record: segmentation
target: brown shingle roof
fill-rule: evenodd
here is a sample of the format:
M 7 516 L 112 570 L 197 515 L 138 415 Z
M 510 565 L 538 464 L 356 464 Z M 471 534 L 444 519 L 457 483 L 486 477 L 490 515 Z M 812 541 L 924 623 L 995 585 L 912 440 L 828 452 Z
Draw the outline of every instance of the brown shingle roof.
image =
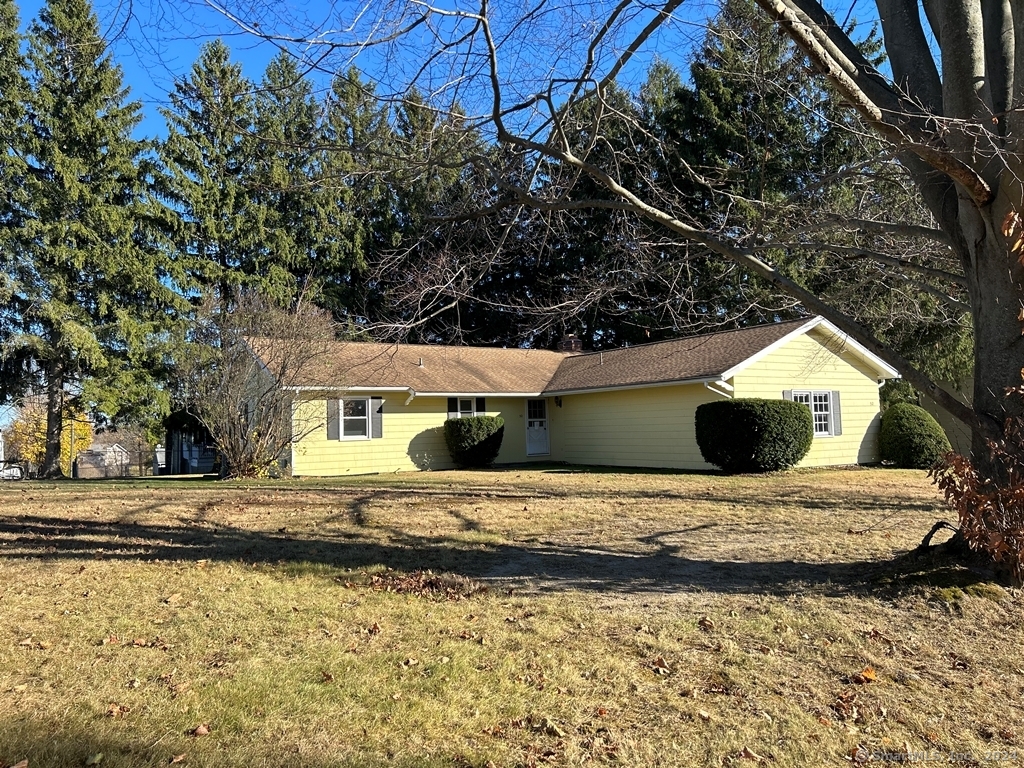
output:
M 539 393 L 544 389 L 567 353 L 513 348 L 464 347 L 356 342 L 337 342 L 332 345 L 325 359 L 326 372 L 316 371 L 316 379 L 330 381 L 333 385 L 355 388 L 408 387 L 419 393 L 429 392 L 457 394 Z M 319 382 L 309 380 L 308 385 L 317 386 Z
M 686 338 L 569 357 L 562 364 L 545 389 L 548 394 L 574 391 L 682 381 L 717 377 L 807 323 L 808 318 L 737 330 L 724 331 Z
M 577 354 L 542 350 L 353 342 L 331 342 L 323 361 L 293 385 L 314 388 L 325 386 L 361 389 L 386 388 L 409 388 L 418 393 L 467 394 L 540 393 L 548 394 L 716 378 L 808 322 L 804 319 L 592 353 Z

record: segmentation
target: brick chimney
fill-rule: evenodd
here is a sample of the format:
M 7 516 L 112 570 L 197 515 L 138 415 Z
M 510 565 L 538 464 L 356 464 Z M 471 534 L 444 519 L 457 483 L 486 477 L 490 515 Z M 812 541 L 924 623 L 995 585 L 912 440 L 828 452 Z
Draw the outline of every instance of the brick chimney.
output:
M 567 334 L 556 345 L 557 350 L 563 352 L 581 352 L 583 349 L 583 343 L 581 339 L 574 334 Z

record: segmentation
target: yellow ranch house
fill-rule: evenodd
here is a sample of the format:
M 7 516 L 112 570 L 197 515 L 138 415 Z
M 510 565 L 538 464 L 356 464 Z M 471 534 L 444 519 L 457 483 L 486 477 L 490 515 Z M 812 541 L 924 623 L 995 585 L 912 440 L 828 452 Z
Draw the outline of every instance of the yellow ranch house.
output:
M 840 465 L 876 462 L 880 412 L 878 387 L 898 374 L 892 367 L 819 317 L 597 352 L 582 352 L 578 339 L 567 337 L 558 351 L 348 342 L 334 342 L 323 364 L 329 369 L 317 372 L 317 383 L 292 385 L 292 427 L 298 439 L 286 459 L 294 476 L 329 476 L 452 468 L 442 427 L 446 419 L 483 414 L 503 416 L 506 428 L 497 464 L 515 464 L 542 461 L 629 467 L 712 469 L 703 461 L 694 434 L 694 411 L 702 403 L 721 398 L 784 398 L 804 403 L 812 410 L 815 438 L 802 466 Z

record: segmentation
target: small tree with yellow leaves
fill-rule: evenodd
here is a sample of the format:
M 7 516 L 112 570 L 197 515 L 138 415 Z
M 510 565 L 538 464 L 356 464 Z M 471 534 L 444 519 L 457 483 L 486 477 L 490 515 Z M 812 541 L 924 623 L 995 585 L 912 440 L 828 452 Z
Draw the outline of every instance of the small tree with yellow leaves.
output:
M 46 453 L 46 438 L 47 412 L 45 402 L 30 400 L 20 407 L 14 420 L 4 431 L 6 455 L 6 460 L 25 462 L 37 467 L 43 464 Z M 64 415 L 61 436 L 61 468 L 66 476 L 70 476 L 73 459 L 81 452 L 88 449 L 92 443 L 93 437 L 92 425 L 84 414 L 69 414 Z

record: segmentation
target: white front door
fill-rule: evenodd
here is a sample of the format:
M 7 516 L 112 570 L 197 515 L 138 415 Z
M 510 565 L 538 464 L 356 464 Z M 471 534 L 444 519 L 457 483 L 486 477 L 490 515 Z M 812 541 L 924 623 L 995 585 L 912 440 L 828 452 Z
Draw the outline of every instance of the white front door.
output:
M 546 411 L 546 400 L 527 400 L 527 455 L 533 456 L 540 455 L 548 455 L 550 452 L 549 448 L 548 423 Z

